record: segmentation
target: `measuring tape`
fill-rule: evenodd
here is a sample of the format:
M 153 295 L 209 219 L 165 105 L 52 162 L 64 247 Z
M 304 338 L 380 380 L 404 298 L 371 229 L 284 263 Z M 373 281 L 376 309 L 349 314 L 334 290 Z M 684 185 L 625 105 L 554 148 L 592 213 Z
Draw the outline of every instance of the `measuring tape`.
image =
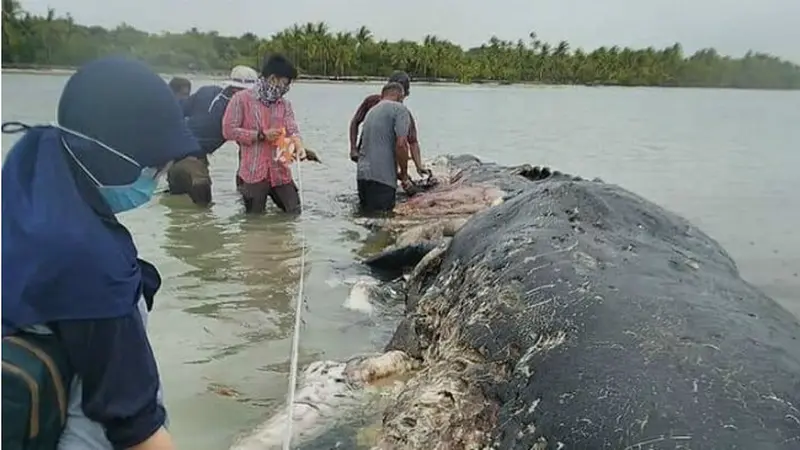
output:
M 295 308 L 295 320 L 292 343 L 290 362 L 289 384 L 287 398 L 287 421 L 282 450 L 290 450 L 293 430 L 293 407 L 297 384 L 298 372 L 299 348 L 299 338 L 301 325 L 302 321 L 301 316 L 304 300 L 303 293 L 305 264 L 306 242 L 305 231 L 302 216 L 299 223 L 301 244 L 300 267 L 300 271 Z M 297 172 L 298 191 L 301 208 L 305 208 L 303 190 L 301 162 L 298 157 Z

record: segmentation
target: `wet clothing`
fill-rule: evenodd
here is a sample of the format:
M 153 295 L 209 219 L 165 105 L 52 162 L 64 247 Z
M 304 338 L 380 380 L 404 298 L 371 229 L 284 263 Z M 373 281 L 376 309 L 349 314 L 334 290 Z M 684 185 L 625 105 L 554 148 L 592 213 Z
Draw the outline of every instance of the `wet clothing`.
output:
M 285 128 L 287 137 L 298 136 L 298 128 L 290 101 L 282 97 L 268 105 L 260 100 L 254 88 L 238 92 L 234 95 L 225 113 L 223 121 L 223 133 L 226 139 L 235 140 L 239 145 L 239 167 L 237 173 L 237 185 L 249 212 L 262 212 L 261 202 L 269 196 L 283 211 L 296 212 L 300 206 L 289 165 L 277 160 L 276 146 L 272 143 L 257 139 L 259 130 L 266 132 L 267 130 Z M 282 192 L 280 204 L 270 192 Z M 265 192 L 264 186 L 271 188 Z M 290 192 L 295 192 L 295 197 L 291 196 Z M 247 204 L 253 205 L 248 209 Z
M 391 186 L 371 180 L 357 180 L 357 188 L 360 208 L 363 214 L 388 213 L 394 210 L 396 202 L 396 197 L 397 191 L 396 187 Z
M 241 178 L 237 177 L 237 186 L 242 194 L 242 199 L 246 213 L 263 213 L 266 209 L 266 203 L 268 198 L 284 212 L 296 214 L 301 212 L 301 204 L 298 189 L 294 183 L 286 184 L 278 186 L 272 186 L 266 181 L 253 184 L 244 183 Z
M 365 119 L 362 134 L 362 144 L 359 150 L 357 166 L 357 180 L 360 203 L 365 212 L 376 211 L 390 211 L 394 208 L 397 180 L 396 141 L 400 137 L 407 137 L 410 129 L 411 121 L 411 116 L 408 110 L 402 103 L 388 100 L 384 100 L 370 110 Z
M 376 105 L 381 102 L 382 98 L 380 94 L 374 94 L 368 96 L 364 99 L 355 113 L 353 119 L 350 132 L 353 137 L 358 136 L 358 128 L 364 121 L 368 112 Z M 418 144 L 417 128 L 412 114 L 410 120 L 411 121 L 408 136 L 408 141 L 410 145 Z M 361 147 L 362 138 L 359 136 L 357 147 Z
M 199 157 L 191 156 L 172 164 L 167 174 L 167 178 L 170 194 L 177 195 L 188 194 L 194 203 L 200 205 L 208 205 L 211 201 L 211 187 L 212 183 L 209 171 L 209 162 L 206 156 Z
M 399 137 L 407 137 L 409 132 L 411 119 L 410 112 L 402 103 L 388 100 L 384 100 L 370 110 L 364 122 L 362 133 L 362 144 L 359 150 L 357 166 L 357 179 L 373 181 L 395 187 L 397 182 L 396 142 Z
M 198 153 L 177 162 L 170 168 L 167 179 L 170 193 L 175 195 L 188 194 L 194 203 L 203 206 L 210 204 L 211 200 L 211 178 L 209 174 L 209 166 L 208 155 L 219 149 L 226 141 L 222 133 L 222 121 L 231 97 L 244 88 L 233 86 L 222 87 L 214 85 L 208 85 L 200 88 L 181 104 L 189 128 L 197 139 L 201 149 Z
M 75 375 L 69 401 L 71 405 L 59 446 L 60 450 L 128 448 L 140 444 L 166 423 L 166 413 L 159 400 L 159 372 L 145 331 L 140 299 L 144 298 L 150 308 L 161 281 L 157 269 L 141 259 L 129 232 L 114 216 L 104 193 L 113 188 L 120 192 L 140 177 L 144 167 L 156 168 L 199 151 L 199 146 L 186 126 L 182 112 L 167 84 L 143 63 L 122 58 L 105 58 L 85 64 L 67 81 L 58 108 L 58 123 L 72 132 L 52 127 L 32 127 L 10 150 L 2 168 L 2 257 L 4 264 L 2 287 L 2 337 L 22 335 L 30 331 L 53 332 L 63 346 Z

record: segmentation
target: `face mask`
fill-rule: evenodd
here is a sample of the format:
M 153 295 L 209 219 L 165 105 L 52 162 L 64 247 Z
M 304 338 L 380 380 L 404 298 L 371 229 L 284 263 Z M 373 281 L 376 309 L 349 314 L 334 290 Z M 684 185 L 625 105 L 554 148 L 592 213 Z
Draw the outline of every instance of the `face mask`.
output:
M 111 210 L 115 214 L 134 209 L 147 203 L 152 197 L 157 187 L 159 176 L 167 171 L 153 168 L 142 168 L 136 161 L 125 155 L 96 140 L 69 129 L 56 125 L 56 127 L 68 133 L 83 139 L 89 140 L 129 163 L 142 169 L 139 176 L 132 184 L 117 186 L 107 186 L 102 184 L 80 161 L 62 137 L 62 145 L 82 170 L 95 184 Z
M 291 89 L 289 84 L 284 85 L 263 80 L 260 80 L 259 87 L 259 93 L 261 98 L 265 101 L 271 103 L 276 101 L 284 96 Z
M 156 169 L 151 168 L 144 168 L 137 179 L 131 184 L 123 186 L 102 186 L 98 188 L 114 214 L 134 209 L 147 203 L 152 197 L 157 187 L 158 182 Z

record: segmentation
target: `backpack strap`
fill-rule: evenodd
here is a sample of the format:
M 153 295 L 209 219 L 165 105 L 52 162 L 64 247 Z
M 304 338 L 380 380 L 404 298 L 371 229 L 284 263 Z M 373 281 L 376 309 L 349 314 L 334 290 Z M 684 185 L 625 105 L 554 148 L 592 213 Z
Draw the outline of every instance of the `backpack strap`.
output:
M 62 375 L 51 357 L 44 351 L 27 340 L 14 336 L 9 336 L 3 339 L 16 345 L 30 352 L 46 366 L 55 387 L 60 414 L 62 424 L 66 422 L 67 408 L 67 393 L 62 379 Z

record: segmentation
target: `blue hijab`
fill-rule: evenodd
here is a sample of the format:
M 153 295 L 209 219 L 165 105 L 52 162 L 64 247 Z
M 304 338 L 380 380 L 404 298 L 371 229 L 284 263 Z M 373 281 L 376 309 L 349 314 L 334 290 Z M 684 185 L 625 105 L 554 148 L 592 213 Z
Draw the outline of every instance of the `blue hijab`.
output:
M 117 186 L 134 182 L 143 167 L 159 167 L 198 151 L 199 146 L 186 127 L 180 108 L 167 84 L 144 64 L 123 58 L 104 58 L 85 65 L 69 79 L 60 99 L 57 126 L 18 127 L 12 131 L 4 123 L 3 132 L 24 131 L 25 135 L 10 150 L 2 168 L 2 334 L 6 336 L 26 327 L 57 321 L 122 317 L 133 312 L 142 293 L 151 300 L 161 281 L 154 267 L 138 258 L 137 250 L 127 229 L 117 221 L 87 171 L 104 185 Z M 105 147 L 125 155 L 141 166 L 136 166 L 109 151 Z

